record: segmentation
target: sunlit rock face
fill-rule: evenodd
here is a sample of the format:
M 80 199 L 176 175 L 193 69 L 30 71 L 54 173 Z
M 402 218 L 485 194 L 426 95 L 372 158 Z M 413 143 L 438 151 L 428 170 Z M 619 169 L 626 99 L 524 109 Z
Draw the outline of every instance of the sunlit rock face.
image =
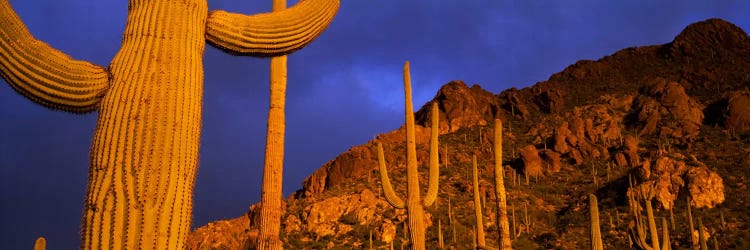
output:
M 716 172 L 709 170 L 709 168 L 705 166 L 700 166 L 698 167 L 694 167 L 689 170 L 686 175 L 686 179 L 688 184 L 688 191 L 691 198 L 691 206 L 699 208 L 712 208 L 725 201 L 724 184 L 724 180 Z
M 642 88 L 639 94 L 634 101 L 632 115 L 636 118 L 640 128 L 639 135 L 657 135 L 664 138 L 671 138 L 683 143 L 687 143 L 693 141 L 698 134 L 704 117 L 703 110 L 703 106 L 686 94 L 684 87 L 679 83 L 660 78 L 656 78 L 649 84 Z

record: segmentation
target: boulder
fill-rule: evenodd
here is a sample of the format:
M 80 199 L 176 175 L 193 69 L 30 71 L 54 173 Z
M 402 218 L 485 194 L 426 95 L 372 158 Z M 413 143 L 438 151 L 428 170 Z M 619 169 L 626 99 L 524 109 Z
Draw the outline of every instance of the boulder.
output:
M 698 134 L 704 117 L 703 111 L 703 106 L 687 94 L 684 87 L 680 84 L 676 82 L 666 80 L 662 78 L 655 78 L 641 89 L 633 104 L 633 114 L 641 128 L 639 134 L 644 135 L 656 134 L 661 137 L 670 137 L 676 139 L 680 142 L 685 143 L 693 141 Z
M 554 150 L 562 154 L 568 153 L 570 150 L 567 143 L 566 138 L 571 133 L 567 126 L 569 126 L 568 122 L 563 122 L 559 127 L 555 129 L 554 136 L 554 147 L 553 145 Z
M 728 104 L 725 113 L 725 117 L 724 124 L 726 128 L 730 129 L 734 129 L 737 133 L 742 133 L 750 131 L 750 91 L 747 89 L 743 89 L 745 90 L 736 91 L 730 94 L 728 100 Z
M 382 242 L 389 243 L 393 241 L 396 237 L 397 226 L 390 220 L 386 220 L 376 229 L 375 234 L 375 239 Z
M 640 158 L 638 154 L 639 149 L 638 145 L 638 141 L 631 135 L 629 135 L 625 137 L 624 142 L 624 152 L 630 165 L 631 166 L 635 166 L 641 162 Z
M 530 177 L 534 177 L 543 176 L 543 171 L 542 162 L 538 152 L 534 145 L 528 145 L 520 150 L 521 158 L 524 166 L 523 170 L 525 174 L 526 174 Z
M 686 175 L 687 184 L 692 206 L 698 208 L 712 208 L 718 204 L 722 203 L 725 199 L 723 179 L 715 172 L 711 171 L 705 166 L 697 166 L 689 169 Z
M 546 165 L 546 171 L 549 173 L 556 173 L 560 171 L 562 166 L 561 159 L 561 154 L 551 150 L 544 150 L 542 151 L 542 155 L 544 162 L 545 167 Z

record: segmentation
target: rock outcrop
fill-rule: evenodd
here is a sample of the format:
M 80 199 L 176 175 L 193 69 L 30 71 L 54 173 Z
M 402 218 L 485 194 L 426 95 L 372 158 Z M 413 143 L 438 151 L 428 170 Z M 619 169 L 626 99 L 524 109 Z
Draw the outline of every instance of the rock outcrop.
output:
M 295 197 L 301 198 L 321 193 L 328 189 L 339 186 L 352 180 L 366 176 L 371 171 L 377 169 L 376 141 L 382 142 L 384 149 L 384 153 L 389 162 L 405 162 L 405 154 L 402 152 L 395 152 L 391 149 L 399 145 L 404 145 L 405 131 L 403 127 L 393 131 L 379 135 L 373 140 L 361 145 L 355 146 L 326 163 L 303 181 L 302 185 L 302 189 L 295 193 Z M 430 128 L 426 128 L 416 124 L 415 129 L 415 137 L 417 145 L 427 145 L 429 138 Z M 427 153 L 426 149 L 418 147 L 417 154 L 424 155 Z
M 633 104 L 632 114 L 636 119 L 639 126 L 639 135 L 657 135 L 661 138 L 672 138 L 682 143 L 688 143 L 694 140 L 698 133 L 704 117 L 703 108 L 698 102 L 687 95 L 683 86 L 678 83 L 661 78 L 657 78 L 641 89 Z
M 186 244 L 187 249 L 246 249 L 255 245 L 258 235 L 258 231 L 249 229 L 250 220 L 247 214 L 237 218 L 226 220 L 222 220 L 210 223 L 197 229 L 189 234 Z
M 312 204 L 304 208 L 302 220 L 306 231 L 310 232 L 317 238 L 329 235 L 340 236 L 349 232 L 352 228 L 350 224 L 364 224 L 374 220 L 380 216 L 377 212 L 383 210 L 388 206 L 383 199 L 378 199 L 369 189 L 364 189 L 361 193 L 352 195 L 334 196 Z
M 736 91 L 730 94 L 728 98 L 728 104 L 725 113 L 725 117 L 724 124 L 726 128 L 735 130 L 738 133 L 744 133 L 750 131 L 750 90 L 744 89 L 745 90 Z
M 485 126 L 499 116 L 500 108 L 500 103 L 494 94 L 483 89 L 478 85 L 473 85 L 469 88 L 463 81 L 452 81 L 442 86 L 433 99 L 421 107 L 415 114 L 415 123 L 428 128 L 430 116 L 430 108 L 433 102 L 438 102 L 440 113 L 440 134 L 454 132 L 461 128 L 465 128 L 477 126 Z

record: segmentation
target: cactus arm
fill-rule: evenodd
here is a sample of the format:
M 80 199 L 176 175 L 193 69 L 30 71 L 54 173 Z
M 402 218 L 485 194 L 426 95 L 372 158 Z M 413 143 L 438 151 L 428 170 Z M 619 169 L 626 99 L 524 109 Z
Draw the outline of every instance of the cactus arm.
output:
M 78 113 L 89 112 L 95 110 L 109 86 L 109 73 L 105 68 L 85 61 L 75 60 L 45 43 L 34 38 L 22 21 L 9 4 L 7 0 L 1 0 L 0 5 L 0 76 L 16 91 L 29 99 L 46 107 L 54 109 Z
M 405 208 L 405 202 L 400 198 L 398 196 L 393 189 L 389 179 L 385 163 L 383 150 L 382 145 L 379 141 L 377 144 L 378 155 L 379 169 L 381 179 L 381 183 L 383 188 L 386 200 L 390 205 L 397 209 L 401 209 Z
M 431 109 L 431 126 L 430 149 L 430 162 L 428 192 L 427 190 L 426 196 L 423 201 L 424 206 L 430 207 L 436 199 L 438 194 L 439 178 L 438 140 L 439 132 L 438 134 L 439 126 L 439 112 L 437 102 L 433 102 Z
M 324 31 L 333 19 L 339 8 L 339 0 L 303 0 L 292 7 L 281 11 L 251 15 L 247 15 L 217 10 L 210 12 L 206 23 L 206 40 L 214 46 L 232 54 L 266 57 L 289 54 L 307 45 Z

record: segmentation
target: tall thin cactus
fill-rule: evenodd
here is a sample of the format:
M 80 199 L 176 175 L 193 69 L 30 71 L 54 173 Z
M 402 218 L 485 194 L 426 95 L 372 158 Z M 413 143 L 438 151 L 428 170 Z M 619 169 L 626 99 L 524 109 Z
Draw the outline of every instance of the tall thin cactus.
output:
M 438 220 L 438 248 L 443 249 L 445 248 L 444 241 L 444 239 L 442 231 L 441 220 Z
M 695 229 L 695 228 L 692 215 L 691 206 L 691 201 L 689 196 L 687 196 L 687 211 L 686 211 L 688 219 L 689 225 L 689 234 L 691 241 L 691 248 L 695 248 L 698 244 L 694 238 L 692 236 Z
M 498 209 L 497 208 L 498 218 L 497 222 L 498 224 L 500 249 L 507 250 L 512 248 L 510 236 L 510 229 L 507 212 L 507 201 L 504 183 L 504 176 L 502 162 L 502 123 L 499 119 L 495 119 L 494 130 L 494 165 L 495 187 Z
M 182 249 L 191 226 L 192 198 L 197 166 L 202 113 L 203 69 L 202 56 L 207 42 L 231 54 L 267 57 L 288 54 L 307 45 L 326 28 L 338 11 L 339 0 L 305 0 L 283 11 L 251 16 L 218 10 L 209 11 L 206 0 L 173 1 L 169 0 L 129 1 L 127 19 L 120 49 L 107 68 L 73 58 L 34 38 L 6 0 L 0 0 L 0 76 L 15 90 L 32 101 L 52 109 L 80 113 L 99 110 L 90 153 L 89 180 L 81 227 L 81 249 Z M 277 134 L 271 133 L 272 141 L 283 141 Z
M 409 61 L 405 62 L 403 71 L 404 77 L 405 101 L 405 121 L 407 152 L 407 199 L 406 203 L 396 194 L 392 187 L 388 177 L 384 155 L 381 143 L 377 142 L 378 152 L 378 157 L 381 181 L 387 202 L 395 208 L 401 209 L 406 208 L 408 213 L 409 232 L 412 249 L 425 249 L 424 207 L 430 206 L 437 199 L 438 179 L 439 175 L 438 156 L 438 130 L 439 114 L 437 103 L 433 102 L 431 109 L 431 122 L 429 182 L 426 196 L 421 201 L 417 168 L 414 114 L 412 100 L 412 93 L 409 69 Z
M 704 229 L 703 222 L 702 224 L 702 220 L 699 216 L 698 221 L 698 236 L 700 247 L 701 250 L 708 250 L 707 243 L 707 238 L 703 235 L 707 233 Z
M 483 220 L 482 209 L 481 209 L 479 189 L 478 170 L 477 164 L 476 155 L 472 155 L 473 191 L 474 203 L 476 222 L 476 240 L 478 247 L 482 247 L 486 246 L 486 242 L 485 238 Z
M 590 230 L 591 250 L 603 250 L 603 245 L 601 236 L 599 216 L 598 205 L 596 195 L 592 194 L 589 194 L 589 200 L 590 222 Z
M 287 80 L 287 55 L 282 55 L 271 58 L 270 73 L 270 102 L 268 114 L 267 131 L 263 175 L 263 181 L 260 206 L 260 224 L 257 245 L 259 249 L 283 249 L 283 245 L 279 238 L 281 227 L 281 217 L 283 212 L 282 203 L 283 165 L 285 134 L 285 99 Z M 286 9 L 286 0 L 273 0 L 273 11 L 278 12 Z

